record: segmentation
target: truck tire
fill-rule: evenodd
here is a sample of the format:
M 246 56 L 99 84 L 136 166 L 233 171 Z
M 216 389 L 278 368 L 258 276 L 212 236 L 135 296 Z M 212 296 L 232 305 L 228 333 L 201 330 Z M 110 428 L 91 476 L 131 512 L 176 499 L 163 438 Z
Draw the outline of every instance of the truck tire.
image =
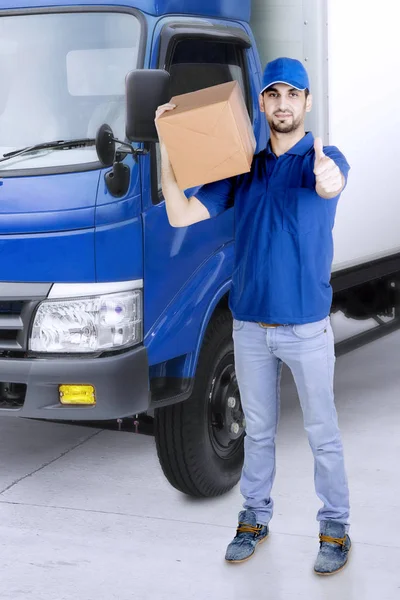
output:
M 232 317 L 228 311 L 218 312 L 211 321 L 206 332 L 200 354 L 192 395 L 187 401 L 155 410 L 155 437 L 158 456 L 163 471 L 168 480 L 176 489 L 191 496 L 212 497 L 222 495 L 234 487 L 240 479 L 244 454 L 244 431 L 245 423 L 240 401 L 239 391 L 234 369 L 234 360 L 232 334 Z

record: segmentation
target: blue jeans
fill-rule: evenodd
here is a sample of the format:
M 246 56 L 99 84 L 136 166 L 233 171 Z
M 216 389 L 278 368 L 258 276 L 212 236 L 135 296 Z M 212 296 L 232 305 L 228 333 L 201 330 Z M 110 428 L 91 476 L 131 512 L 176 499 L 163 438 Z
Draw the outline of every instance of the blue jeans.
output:
M 349 495 L 344 463 L 343 450 L 334 400 L 333 384 L 335 357 L 333 332 L 329 317 L 321 321 L 307 324 L 282 326 L 271 329 L 262 328 L 258 323 L 234 320 L 233 327 L 236 372 L 246 421 L 245 458 L 241 481 L 241 492 L 245 499 L 244 508 L 256 511 L 258 524 L 268 524 L 273 514 L 273 500 L 270 496 L 275 476 L 275 441 L 280 409 L 280 377 L 283 362 L 289 367 L 294 377 L 304 417 L 304 425 L 314 457 L 314 476 L 316 493 L 324 505 L 317 514 L 317 521 L 332 520 L 345 524 L 349 529 Z

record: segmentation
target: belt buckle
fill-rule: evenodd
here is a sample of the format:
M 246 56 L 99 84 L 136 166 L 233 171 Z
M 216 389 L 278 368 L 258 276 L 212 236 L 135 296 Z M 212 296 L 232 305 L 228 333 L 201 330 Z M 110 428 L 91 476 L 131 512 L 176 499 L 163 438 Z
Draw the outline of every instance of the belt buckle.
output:
M 265 329 L 273 328 L 277 328 L 278 326 L 278 324 L 271 324 L 260 322 L 258 322 L 259 326 Z

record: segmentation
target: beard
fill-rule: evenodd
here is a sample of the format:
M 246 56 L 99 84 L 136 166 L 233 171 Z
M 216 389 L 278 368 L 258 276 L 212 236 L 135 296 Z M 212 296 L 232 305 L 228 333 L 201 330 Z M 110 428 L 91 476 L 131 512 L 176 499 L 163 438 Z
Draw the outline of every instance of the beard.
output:
M 291 122 L 283 121 L 279 120 L 275 115 L 274 117 L 269 123 L 270 128 L 274 131 L 278 133 L 287 134 L 291 133 L 297 130 L 301 126 L 303 121 L 301 117 Z

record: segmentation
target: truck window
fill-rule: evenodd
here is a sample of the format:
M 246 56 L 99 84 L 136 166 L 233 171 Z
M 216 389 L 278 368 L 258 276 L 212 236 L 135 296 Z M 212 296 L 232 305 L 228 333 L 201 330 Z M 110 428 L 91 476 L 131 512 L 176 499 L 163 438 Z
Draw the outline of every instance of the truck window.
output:
M 135 15 L 123 12 L 99 12 L 89 11 L 30 14 L 18 14 L 0 17 L 0 72 L 2 76 L 0 90 L 0 155 L 20 148 L 54 140 L 95 137 L 98 127 L 106 121 L 112 126 L 116 135 L 125 136 L 125 75 L 137 66 L 141 34 L 140 21 Z M 51 150 L 27 154 L 3 164 L 2 169 L 20 169 L 54 168 L 98 162 L 94 146 L 63 151 Z
M 240 85 L 248 107 L 250 117 L 252 120 L 251 103 L 248 82 L 247 64 L 244 51 L 240 46 L 233 43 L 225 43 L 212 40 L 201 40 L 187 39 L 181 41 L 177 44 L 171 60 L 171 64 L 167 67 L 171 75 L 171 82 L 172 96 L 193 92 L 208 87 L 236 80 Z M 162 200 L 161 182 L 160 155 L 159 144 L 156 144 L 152 162 L 153 182 L 153 202 L 158 203 Z

